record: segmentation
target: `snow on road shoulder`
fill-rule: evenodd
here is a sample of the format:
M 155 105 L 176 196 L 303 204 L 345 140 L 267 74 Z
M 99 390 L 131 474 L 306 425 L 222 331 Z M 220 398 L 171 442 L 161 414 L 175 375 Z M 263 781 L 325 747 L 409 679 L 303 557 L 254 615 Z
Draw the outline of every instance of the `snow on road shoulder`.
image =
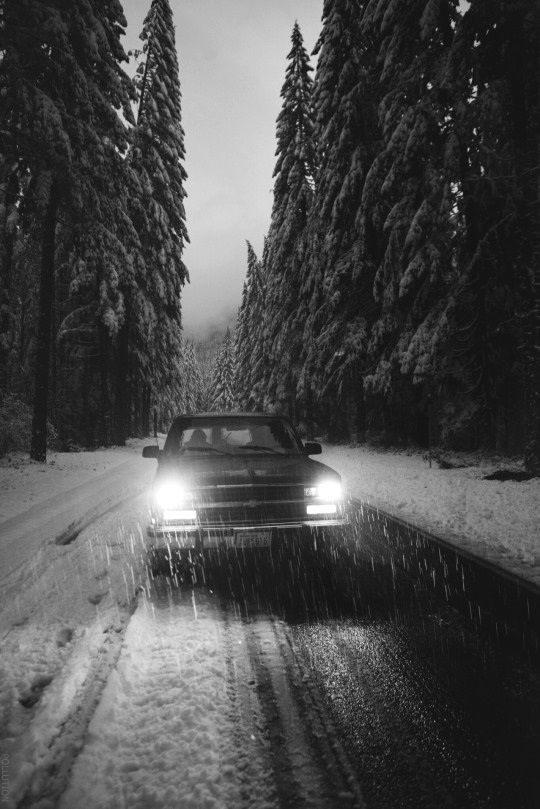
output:
M 59 794 L 64 785 L 61 771 L 77 752 L 76 746 L 83 736 L 110 669 L 114 664 L 134 603 L 137 589 L 145 582 L 145 558 L 143 538 L 146 504 L 143 496 L 119 510 L 108 514 L 80 533 L 72 544 L 64 546 L 53 543 L 46 548 L 46 564 L 33 566 L 26 579 L 24 588 L 3 603 L 0 615 L 0 748 L 10 761 L 10 794 L 5 802 L 8 807 L 17 805 L 23 795 L 29 803 L 48 788 L 57 789 L 56 783 L 51 783 L 51 772 L 57 772 Z
M 540 586 L 540 479 L 519 482 L 509 481 L 483 480 L 484 476 L 494 470 L 493 462 L 457 469 L 430 468 L 428 463 L 419 453 L 411 454 L 369 448 L 326 445 L 321 460 L 340 472 L 351 495 L 447 540 L 459 548 L 464 549 Z
M 126 633 L 124 648 L 115 671 L 111 673 L 100 703 L 90 724 L 84 748 L 76 762 L 70 783 L 59 805 L 60 809 L 83 806 L 87 809 L 106 809 L 121 806 L 144 809 L 178 806 L 188 809 L 249 805 L 261 809 L 276 807 L 271 768 L 265 757 L 265 743 L 257 729 L 256 707 L 246 719 L 238 739 L 231 674 L 240 655 L 239 666 L 246 661 L 241 641 L 232 650 L 226 623 L 209 593 L 177 590 L 166 597 L 145 601 L 134 613 Z
M 122 502 L 147 490 L 155 470 L 155 463 L 142 460 L 139 441 L 128 447 L 93 452 L 56 454 L 57 466 L 54 457 L 46 464 L 25 463 L 15 468 L 9 466 L 0 468 L 0 512 L 12 514 L 10 518 L 0 523 L 0 607 L 11 601 L 13 594 L 25 587 L 29 574 L 35 569 L 40 571 L 49 564 L 53 552 L 50 546 L 56 544 L 67 544 L 102 515 Z M 16 477 L 22 469 L 25 475 Z
M 148 438 L 144 441 L 132 438 L 126 447 L 118 447 L 80 452 L 49 452 L 46 463 L 33 462 L 25 453 L 12 453 L 0 458 L 0 524 L 26 511 L 34 506 L 86 482 L 91 482 L 105 472 L 129 459 L 140 455 L 143 443 L 148 443 Z
M 289 635 L 283 623 L 263 614 L 245 620 L 238 614 L 237 606 L 226 605 L 207 590 L 182 590 L 158 581 L 149 591 L 149 600 L 141 598 L 127 630 L 118 664 L 109 678 L 100 703 L 89 726 L 84 747 L 74 765 L 70 781 L 58 808 L 113 809 L 123 805 L 131 809 L 198 808 L 274 809 L 285 805 L 325 809 L 364 806 L 360 789 L 339 742 L 322 717 L 324 710 L 295 656 Z

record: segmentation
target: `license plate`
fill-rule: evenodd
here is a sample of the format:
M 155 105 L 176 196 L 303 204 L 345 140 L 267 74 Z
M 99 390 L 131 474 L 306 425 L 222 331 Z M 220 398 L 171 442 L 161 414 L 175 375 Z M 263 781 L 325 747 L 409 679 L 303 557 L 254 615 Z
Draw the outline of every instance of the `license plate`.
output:
M 245 531 L 237 532 L 235 536 L 235 547 L 240 548 L 266 548 L 271 546 L 272 530 L 261 530 L 259 531 Z

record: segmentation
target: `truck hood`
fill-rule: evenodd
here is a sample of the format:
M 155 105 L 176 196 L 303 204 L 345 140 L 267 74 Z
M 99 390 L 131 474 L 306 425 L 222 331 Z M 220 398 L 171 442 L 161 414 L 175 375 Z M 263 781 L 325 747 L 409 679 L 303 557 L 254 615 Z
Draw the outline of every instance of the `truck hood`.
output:
M 282 456 L 268 454 L 224 455 L 209 453 L 208 456 L 198 456 L 190 457 L 186 455 L 176 458 L 164 458 L 160 461 L 157 474 L 158 479 L 173 476 L 180 478 L 191 487 L 258 484 L 263 485 L 303 484 L 325 479 L 340 480 L 340 475 L 334 470 L 324 464 L 302 455 L 294 456 Z

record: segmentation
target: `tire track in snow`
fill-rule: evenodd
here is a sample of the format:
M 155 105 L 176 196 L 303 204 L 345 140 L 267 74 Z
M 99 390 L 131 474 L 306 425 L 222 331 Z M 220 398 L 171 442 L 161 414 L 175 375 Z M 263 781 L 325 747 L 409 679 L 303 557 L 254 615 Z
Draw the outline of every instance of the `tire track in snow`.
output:
M 271 752 L 266 733 L 265 721 L 256 690 L 256 678 L 246 647 L 244 625 L 234 620 L 229 611 L 225 609 L 223 615 L 225 625 L 227 680 L 227 691 L 230 702 L 230 717 L 231 723 L 230 738 L 225 739 L 225 767 L 230 773 L 232 767 L 236 772 L 236 776 L 239 780 L 239 795 L 240 801 L 234 809 L 247 809 L 254 805 L 253 789 L 256 784 L 259 803 L 264 801 L 269 806 L 278 807 L 278 798 L 275 782 L 275 775 L 271 759 Z
M 98 621 L 85 638 L 84 648 L 79 648 L 59 679 L 58 686 L 52 686 L 47 709 L 35 719 L 29 730 L 27 738 L 16 755 L 19 766 L 17 781 L 13 786 L 14 800 L 5 802 L 16 809 L 38 809 L 55 806 L 67 785 L 71 769 L 83 745 L 83 740 L 107 682 L 108 677 L 119 659 L 127 624 L 120 624 L 103 628 Z
M 255 620 L 245 625 L 246 637 L 251 662 L 257 678 L 259 697 L 266 720 L 267 731 L 273 755 L 277 790 L 282 809 L 325 809 L 364 808 L 360 787 L 345 753 L 338 740 L 337 733 L 325 713 L 309 675 L 304 671 L 295 654 L 291 640 L 282 622 L 272 618 L 267 620 Z
M 340 807 L 349 806 L 353 809 L 366 809 L 362 790 L 355 773 L 355 769 L 340 739 L 340 735 L 325 707 L 323 698 L 317 686 L 312 672 L 306 668 L 295 648 L 289 627 L 274 623 L 274 630 L 289 666 L 291 680 L 294 684 L 295 693 L 303 717 L 308 717 L 313 737 L 314 746 L 318 752 L 319 757 L 325 764 L 334 788 L 340 785 L 338 795 Z
M 150 599 L 141 600 L 130 622 L 118 663 L 109 675 L 100 702 L 88 726 L 85 741 L 58 806 L 62 809 L 85 805 L 85 809 L 112 809 L 118 807 L 167 809 L 176 804 L 184 809 L 213 809 L 359 809 L 363 806 L 358 786 L 351 778 L 335 732 L 322 713 L 309 677 L 302 670 L 284 624 L 269 616 L 247 621 L 206 591 L 177 589 L 158 581 Z M 59 763 L 66 769 L 73 759 Z
M 51 555 L 50 545 L 67 545 L 74 541 L 78 535 L 105 515 L 118 509 L 128 501 L 143 497 L 151 479 L 149 467 L 140 467 L 130 459 L 98 475 L 94 478 L 53 496 L 0 524 L 0 602 L 2 606 L 7 603 L 14 593 L 22 589 L 29 578 L 47 566 Z
M 60 809 L 83 806 L 87 809 L 169 809 L 175 805 L 186 809 L 235 809 L 243 806 L 255 809 L 278 809 L 273 786 L 272 771 L 260 732 L 260 719 L 256 701 L 252 703 L 249 680 L 243 682 L 244 673 L 251 678 L 244 648 L 243 633 L 229 632 L 224 614 L 214 598 L 205 591 L 178 589 L 157 580 L 151 598 L 142 602 L 132 618 L 117 667 L 111 674 L 100 703 L 90 724 L 85 747 L 76 762 L 69 785 L 59 804 Z
M 290 716 L 284 715 L 283 706 L 289 694 L 288 686 L 283 682 L 277 682 L 276 672 L 272 673 L 273 655 L 267 655 L 267 645 L 261 637 L 263 633 L 259 625 L 255 630 L 252 626 L 246 625 L 246 636 L 249 658 L 255 674 L 258 697 L 265 721 L 265 733 L 272 757 L 277 795 L 281 809 L 298 809 L 306 805 L 304 793 L 308 791 L 308 787 L 302 788 L 302 781 L 306 782 L 309 775 L 317 775 L 305 771 L 306 760 L 295 743 L 296 734 L 291 734 Z M 294 772 L 296 766 L 300 765 L 301 772 Z M 321 804 L 313 804 L 313 809 Z M 281 670 L 280 660 L 277 664 Z

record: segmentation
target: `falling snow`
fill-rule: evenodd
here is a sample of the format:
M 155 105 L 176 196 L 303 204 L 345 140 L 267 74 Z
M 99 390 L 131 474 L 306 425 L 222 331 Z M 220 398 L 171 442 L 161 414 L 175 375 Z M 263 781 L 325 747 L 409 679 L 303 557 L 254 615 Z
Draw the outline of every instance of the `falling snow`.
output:
M 261 787 L 253 804 L 258 809 L 280 805 L 275 783 L 270 777 L 268 739 L 261 736 L 257 711 L 263 709 L 245 648 L 248 629 L 228 629 L 209 595 L 178 594 L 174 603 L 149 600 L 145 563 L 146 492 L 156 466 L 140 457 L 142 442 L 138 441 L 123 449 L 52 455 L 44 466 L 13 457 L 0 468 L 0 585 L 0 746 L 11 762 L 11 792 L 5 806 L 15 806 L 20 796 L 54 806 L 63 792 L 62 809 L 77 805 L 108 806 L 221 806 L 226 795 L 232 806 L 254 780 Z M 488 463 L 451 470 L 431 467 L 422 455 L 378 451 L 366 448 L 325 446 L 322 460 L 340 471 L 351 494 L 532 580 L 540 583 L 540 549 L 536 532 L 540 519 L 540 481 L 506 482 L 483 480 L 494 467 Z M 300 771 L 309 758 L 289 718 L 288 694 L 276 679 L 275 690 L 286 702 L 276 706 Z M 278 626 L 249 627 L 261 650 L 267 649 L 270 680 L 279 678 L 283 660 L 272 637 Z M 315 807 L 321 786 L 308 762 L 300 785 Z M 245 683 L 238 705 L 231 704 L 231 684 Z M 140 784 L 138 763 L 145 756 L 148 779 Z M 201 780 L 200 773 L 215 768 L 215 778 Z M 157 691 L 153 684 L 158 671 L 165 687 Z M 91 780 L 97 772 L 99 788 Z

